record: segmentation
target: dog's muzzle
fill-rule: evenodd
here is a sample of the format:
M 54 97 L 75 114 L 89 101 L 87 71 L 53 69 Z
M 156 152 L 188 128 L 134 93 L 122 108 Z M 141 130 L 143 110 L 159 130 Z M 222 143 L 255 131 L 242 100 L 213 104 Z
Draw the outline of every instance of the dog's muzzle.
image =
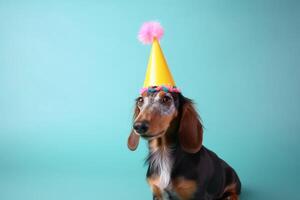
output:
M 137 133 L 141 135 L 145 134 L 148 130 L 149 128 L 149 123 L 147 121 L 144 121 L 140 122 L 135 122 L 133 126 L 133 128 L 136 132 Z

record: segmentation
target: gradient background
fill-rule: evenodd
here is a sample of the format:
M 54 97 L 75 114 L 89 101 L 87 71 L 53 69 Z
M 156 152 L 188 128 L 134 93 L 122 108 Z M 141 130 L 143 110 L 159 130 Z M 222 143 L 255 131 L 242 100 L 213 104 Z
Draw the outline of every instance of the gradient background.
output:
M 134 99 L 143 83 L 150 47 L 141 45 L 136 38 L 140 25 L 147 20 L 159 20 L 165 28 L 165 35 L 161 44 L 177 84 L 186 96 L 194 99 L 205 126 L 204 144 L 230 163 L 237 171 L 243 183 L 242 200 L 299 199 L 300 177 L 299 170 L 300 144 L 300 88 L 300 5 L 299 1 L 264 1 L 260 0 L 238 1 L 136 1 L 76 1 L 0 1 L 0 200 L 74 200 L 113 199 L 152 200 L 145 178 L 146 169 L 142 164 L 147 151 L 145 142 L 141 142 L 139 149 L 135 153 L 127 150 L 126 141 L 130 129 Z

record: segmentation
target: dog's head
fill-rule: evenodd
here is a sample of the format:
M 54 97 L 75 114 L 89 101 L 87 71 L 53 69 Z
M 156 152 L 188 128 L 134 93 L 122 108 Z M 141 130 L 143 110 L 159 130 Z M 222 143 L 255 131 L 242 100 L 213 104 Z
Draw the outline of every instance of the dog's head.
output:
M 128 147 L 130 150 L 134 150 L 138 147 L 139 139 L 141 137 L 147 140 L 151 140 L 163 137 L 171 129 L 177 129 L 172 131 L 178 134 L 177 136 L 183 150 L 190 153 L 194 153 L 199 151 L 202 145 L 203 129 L 197 113 L 194 108 L 191 100 L 178 93 L 160 91 L 152 93 L 146 91 L 136 99 L 136 102 L 134 114 L 133 127 L 128 139 Z

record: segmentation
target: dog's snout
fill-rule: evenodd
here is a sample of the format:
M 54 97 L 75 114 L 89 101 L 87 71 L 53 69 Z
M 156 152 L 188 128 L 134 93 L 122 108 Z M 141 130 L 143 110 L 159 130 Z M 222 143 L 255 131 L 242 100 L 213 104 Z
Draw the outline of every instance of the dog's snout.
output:
M 144 121 L 142 122 L 135 122 L 133 126 L 134 129 L 137 133 L 142 134 L 146 133 L 149 127 L 149 123 Z

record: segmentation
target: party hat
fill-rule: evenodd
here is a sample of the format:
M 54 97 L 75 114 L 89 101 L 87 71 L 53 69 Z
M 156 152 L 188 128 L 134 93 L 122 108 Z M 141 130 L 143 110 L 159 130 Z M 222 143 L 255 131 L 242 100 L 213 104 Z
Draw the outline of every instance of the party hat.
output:
M 142 25 L 139 33 L 138 38 L 143 44 L 152 44 L 152 46 L 149 60 L 143 87 L 141 93 L 148 91 L 148 92 L 162 90 L 172 92 L 180 92 L 178 88 L 176 88 L 175 82 L 169 69 L 165 58 L 162 50 L 160 46 L 159 41 L 165 32 L 159 22 L 147 22 Z

